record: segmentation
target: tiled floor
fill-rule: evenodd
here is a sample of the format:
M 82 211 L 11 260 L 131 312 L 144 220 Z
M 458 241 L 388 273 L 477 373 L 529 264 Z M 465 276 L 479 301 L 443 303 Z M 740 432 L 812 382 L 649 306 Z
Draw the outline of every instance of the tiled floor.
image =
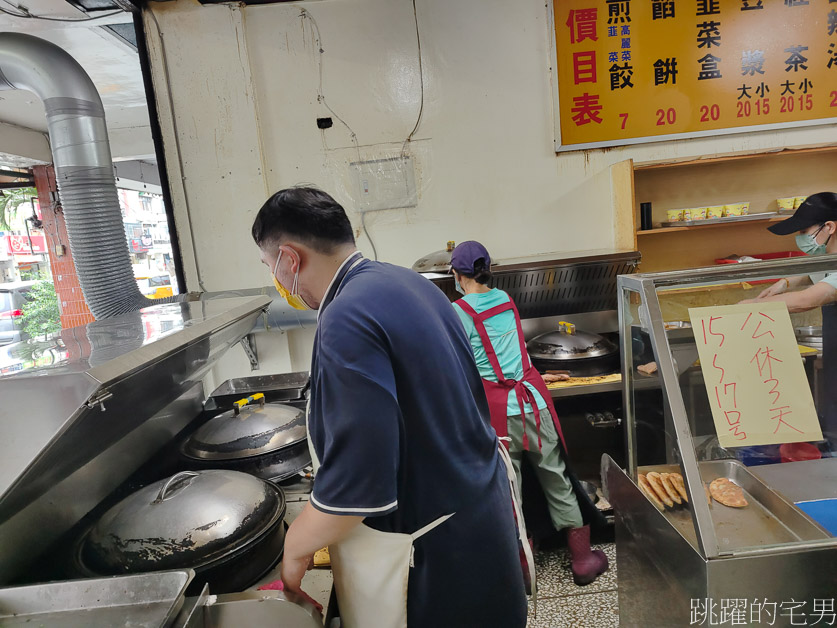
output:
M 618 626 L 617 587 L 617 574 L 615 545 L 611 543 L 594 546 L 607 554 L 610 564 L 610 569 L 593 583 L 582 588 L 573 584 L 568 552 L 564 549 L 539 553 L 536 557 L 536 563 L 539 588 L 537 617 L 535 617 L 531 601 L 528 628 L 609 628 Z

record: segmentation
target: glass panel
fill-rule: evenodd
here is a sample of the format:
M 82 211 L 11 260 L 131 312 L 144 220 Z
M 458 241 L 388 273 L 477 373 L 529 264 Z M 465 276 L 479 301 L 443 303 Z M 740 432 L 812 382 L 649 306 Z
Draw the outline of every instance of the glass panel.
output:
M 655 493 L 649 497 L 665 514 L 670 523 L 698 550 L 700 549 L 693 515 L 677 488 L 678 479 L 662 474 L 677 474 L 684 479 L 683 491 L 686 477 L 681 464 L 680 445 L 677 437 L 669 404 L 664 398 L 660 372 L 666 367 L 675 368 L 669 354 L 656 355 L 651 335 L 651 319 L 648 308 L 640 292 L 623 288 L 620 301 L 620 336 L 622 340 L 623 365 L 622 369 L 626 384 L 625 397 L 626 438 L 628 450 L 628 474 L 642 489 L 645 481 L 661 482 L 660 487 L 665 494 L 662 500 Z M 672 490 L 673 494 L 669 495 L 663 482 Z
M 799 353 L 805 371 L 804 390 L 787 391 L 788 395 L 812 394 L 825 440 L 809 443 L 794 443 L 793 433 L 787 429 L 788 444 L 734 446 L 720 442 L 704 377 L 713 382 L 719 377 L 712 364 L 704 364 L 698 358 L 698 343 L 690 325 L 689 308 L 730 305 L 756 297 L 776 282 L 774 278 L 737 280 L 732 271 L 728 276 L 709 282 L 673 285 L 655 288 L 665 327 L 665 338 L 656 338 L 658 350 L 667 351 L 675 367 L 677 385 L 685 406 L 685 417 L 703 485 L 691 487 L 696 499 L 702 493 L 707 501 L 720 553 L 829 539 L 831 535 L 794 505 L 792 496 L 787 498 L 767 486 L 774 482 L 763 480 L 759 470 L 774 470 L 769 466 L 798 460 L 797 465 L 780 469 L 781 475 L 796 474 L 802 484 L 810 473 L 805 467 L 835 456 L 835 404 L 830 401 L 828 383 L 831 371 L 827 359 L 823 361 L 823 327 L 827 340 L 831 310 L 837 311 L 837 305 L 790 314 L 790 320 L 799 341 L 809 347 L 800 346 Z M 713 500 L 708 498 L 712 481 L 725 479 L 738 486 L 748 505 L 732 507 L 738 495 L 734 487 L 726 496 L 713 489 Z M 831 481 L 807 492 L 811 499 L 837 497 Z M 734 398 L 723 401 L 712 396 L 712 402 L 725 403 L 726 417 L 731 424 L 736 420 L 737 402 Z M 803 288 L 811 285 L 812 278 L 804 274 L 788 276 L 790 284 Z M 667 404 L 665 437 L 670 439 L 672 432 L 668 428 L 672 408 Z M 678 450 L 667 442 L 667 455 Z M 837 313 L 832 333 L 837 336 Z M 752 368 L 761 370 L 757 361 Z

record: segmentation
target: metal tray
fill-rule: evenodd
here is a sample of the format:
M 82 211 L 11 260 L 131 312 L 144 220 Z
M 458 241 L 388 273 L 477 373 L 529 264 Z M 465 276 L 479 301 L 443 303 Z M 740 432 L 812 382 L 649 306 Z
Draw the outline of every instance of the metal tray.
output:
M 751 214 L 740 216 L 732 216 L 699 220 L 664 222 L 661 223 L 662 227 L 694 226 L 707 225 L 758 220 L 766 220 L 778 216 L 778 212 L 767 212 L 763 213 Z
M 178 570 L 134 575 L 67 581 L 0 589 L 0 627 L 39 626 L 53 628 L 88 628 L 92 626 L 129 626 L 133 628 L 163 628 L 169 626 L 182 607 L 186 588 L 195 575 L 192 570 Z
M 264 393 L 266 402 L 296 400 L 302 398 L 307 388 L 309 379 L 309 373 L 305 371 L 262 376 L 254 376 L 227 380 L 212 392 L 209 398 L 214 400 L 219 409 L 231 408 L 234 402 L 255 393 Z
M 214 596 L 210 596 L 203 608 L 202 616 L 198 616 L 198 621 L 189 625 L 189 628 L 237 628 L 243 626 L 265 628 L 323 628 L 322 615 L 312 604 L 290 592 L 270 591 L 245 591 L 245 592 Z
M 743 489 L 749 505 L 744 508 L 730 508 L 711 499 L 710 512 L 714 523 L 719 546 L 722 552 L 749 547 L 760 547 L 831 538 L 827 531 L 781 495 L 772 490 L 737 460 L 716 460 L 698 462 L 703 483 L 707 484 L 718 478 L 725 477 Z M 689 505 L 684 504 L 673 509 L 666 508 L 665 515 L 672 525 L 696 548 L 696 536 Z M 681 473 L 678 465 L 654 465 L 638 468 L 639 473 L 647 473 L 651 471 Z M 702 487 L 694 498 L 706 499 Z

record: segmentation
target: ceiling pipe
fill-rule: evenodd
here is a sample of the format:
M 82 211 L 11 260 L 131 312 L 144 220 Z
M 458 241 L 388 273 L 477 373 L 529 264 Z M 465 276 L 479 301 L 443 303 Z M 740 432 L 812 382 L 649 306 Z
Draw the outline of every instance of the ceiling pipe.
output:
M 300 312 L 290 308 L 271 286 L 267 288 L 178 295 L 162 299 L 148 299 L 140 292 L 133 274 L 114 176 L 103 105 L 95 85 L 81 66 L 63 49 L 40 38 L 20 33 L 2 32 L 0 36 L 0 90 L 20 89 L 34 92 L 44 102 L 58 190 L 65 216 L 71 251 L 86 302 L 96 319 L 108 318 L 160 303 L 267 294 L 273 298 L 269 311 L 254 330 L 280 331 L 316 325 L 316 312 Z
M 71 250 L 84 296 L 90 310 L 97 319 L 107 318 L 158 303 L 184 300 L 186 295 L 154 300 L 146 298 L 139 290 L 133 272 L 115 183 L 103 105 L 93 82 L 78 62 L 60 47 L 36 37 L 20 33 L 0 32 L 0 90 L 22 89 L 35 93 L 44 103 L 59 195 L 64 212 Z

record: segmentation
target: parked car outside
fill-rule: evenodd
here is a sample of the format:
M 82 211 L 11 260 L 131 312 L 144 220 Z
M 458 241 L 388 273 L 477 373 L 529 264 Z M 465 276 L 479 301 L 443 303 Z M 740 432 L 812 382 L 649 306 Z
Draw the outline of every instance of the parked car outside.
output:
M 173 289 L 171 283 L 171 279 L 169 275 L 157 275 L 153 276 L 137 276 L 135 277 L 142 294 L 149 298 L 161 298 L 168 297 L 173 295 Z
M 0 285 L 0 346 L 22 341 L 27 339 L 28 335 L 23 331 L 21 322 L 23 311 L 26 301 L 26 293 L 38 282 L 34 281 L 23 281 L 25 282 L 4 283 Z

